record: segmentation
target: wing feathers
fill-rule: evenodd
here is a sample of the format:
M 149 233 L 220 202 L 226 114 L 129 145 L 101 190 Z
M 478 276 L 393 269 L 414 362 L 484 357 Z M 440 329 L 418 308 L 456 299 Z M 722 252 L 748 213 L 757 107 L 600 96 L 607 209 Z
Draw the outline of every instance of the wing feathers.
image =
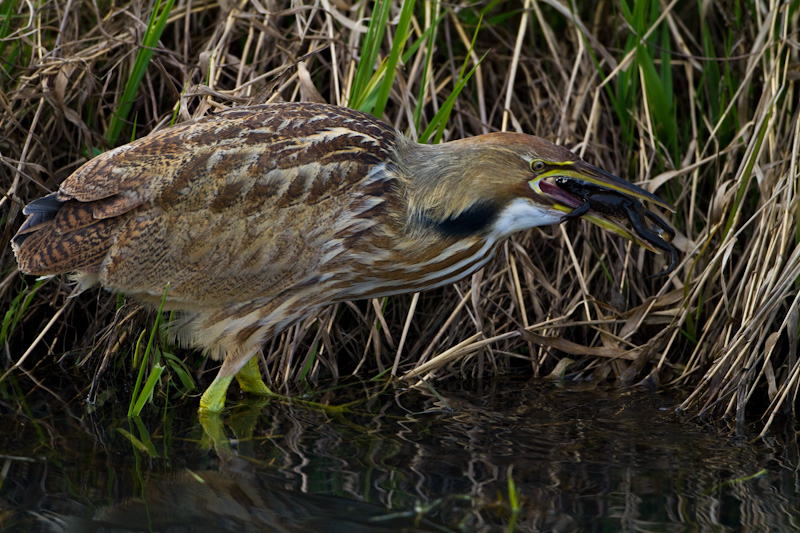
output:
M 76 201 L 71 201 L 64 204 L 56 216 L 37 225 L 32 225 L 19 232 L 12 241 L 14 250 L 21 270 L 28 273 L 39 275 L 49 275 L 79 270 L 88 273 L 97 273 L 104 258 L 113 243 L 112 234 L 116 223 L 115 219 L 96 220 L 91 215 L 91 208 Z M 26 224 L 38 215 L 34 214 L 27 220 Z
M 393 189 L 386 183 L 391 174 L 383 163 L 393 157 L 397 132 L 364 114 L 339 108 L 302 104 L 273 104 L 229 111 L 169 128 L 93 158 L 64 181 L 58 192 L 33 202 L 24 211 L 29 216 L 12 242 L 22 270 L 39 276 L 73 271 L 96 274 L 104 285 L 135 292 L 162 291 L 164 282 L 171 281 L 176 294 L 183 289 L 187 299 L 234 293 L 245 299 L 249 290 L 267 294 L 296 271 L 299 264 L 317 267 L 323 259 L 338 255 L 330 250 L 352 233 L 360 234 L 374 225 L 365 212 L 374 215 Z

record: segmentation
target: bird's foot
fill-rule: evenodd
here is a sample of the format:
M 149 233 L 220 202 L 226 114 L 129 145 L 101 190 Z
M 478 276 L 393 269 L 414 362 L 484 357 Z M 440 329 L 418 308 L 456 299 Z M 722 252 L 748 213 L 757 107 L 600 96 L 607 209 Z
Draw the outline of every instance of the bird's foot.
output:
M 256 358 L 252 357 L 235 375 L 240 387 L 243 392 L 271 400 L 275 400 L 288 404 L 292 404 L 325 411 L 331 414 L 342 414 L 362 401 L 357 401 L 341 405 L 330 405 L 275 393 L 269 389 L 262 379 Z M 202 420 L 217 416 L 225 410 L 226 392 L 234 376 L 230 375 L 223 376 L 219 374 L 203 394 L 200 400 L 199 414 Z
M 235 376 L 242 391 L 251 394 L 261 396 L 271 396 L 274 394 L 263 381 L 258 365 L 258 360 L 257 356 L 253 356 L 247 362 L 239 371 Z
M 201 397 L 199 410 L 200 414 L 219 414 L 224 410 L 227 390 L 234 376 L 223 376 L 217 375 L 217 376 Z

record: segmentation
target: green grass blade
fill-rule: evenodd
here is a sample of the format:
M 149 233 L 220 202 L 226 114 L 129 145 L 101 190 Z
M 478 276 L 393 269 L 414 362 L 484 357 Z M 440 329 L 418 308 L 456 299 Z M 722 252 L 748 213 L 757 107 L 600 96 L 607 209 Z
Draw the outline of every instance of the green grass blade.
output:
M 117 431 L 122 435 L 138 450 L 145 453 L 149 453 L 147 447 L 136 437 L 130 432 L 122 428 L 116 428 Z
M 440 142 L 456 99 L 476 70 L 488 53 L 487 51 L 467 74 L 464 78 L 459 80 L 454 89 L 445 101 L 419 138 L 419 143 L 425 143 L 435 131 L 436 133 L 433 142 L 435 144 Z
M 129 404 L 128 417 L 135 416 L 139 416 L 133 414 L 135 410 L 135 402 L 137 405 L 140 398 L 139 389 L 143 378 L 144 370 L 149 359 L 149 355 L 153 349 L 154 344 L 164 306 L 169 289 L 169 282 L 164 291 L 154 323 L 151 329 L 148 343 L 141 361 L 137 379 L 132 396 L 132 402 Z M 134 359 L 134 365 L 135 367 L 143 337 L 145 332 L 143 330 L 137 342 Z M 154 350 L 153 371 L 160 366 L 160 350 Z M 159 377 L 163 371 L 163 367 L 159 373 Z
M 403 3 L 400 19 L 395 34 L 391 51 L 387 62 L 386 69 L 374 109 L 372 114 L 377 118 L 381 118 L 387 102 L 391 88 L 394 82 L 397 65 L 399 59 L 406 42 L 410 35 L 408 32 L 415 4 L 415 0 L 408 0 Z
M 419 137 L 419 143 L 426 143 L 435 130 L 436 132 L 433 143 L 436 144 L 440 142 L 442 137 L 451 112 L 456 99 L 476 70 L 488 54 L 488 50 L 465 76 L 465 73 L 467 65 L 466 59 L 462 66 L 455 87 L 421 135 Z M 465 57 L 470 57 L 473 51 L 478 33 L 480 29 L 481 21 L 480 19 L 476 28 L 468 51 Z
M 17 0 L 4 0 L 0 5 L 0 75 L 11 78 L 14 70 L 13 65 L 17 60 L 22 46 L 22 40 L 7 40 L 12 28 L 12 22 L 17 5 Z M 6 46 L 11 42 L 11 52 L 6 52 Z
M 33 298 L 39 289 L 48 279 L 38 279 L 30 289 L 21 291 L 12 301 L 8 309 L 4 315 L 2 325 L 0 329 L 0 345 L 5 345 L 9 337 L 14 331 L 19 324 L 23 317 L 25 312 L 33 300 Z
M 134 368 L 138 366 L 139 368 L 134 386 L 134 390 L 131 399 L 127 416 L 129 417 L 133 416 L 135 401 L 139 393 L 146 369 L 146 364 L 147 358 L 142 356 L 142 343 L 146 331 L 142 331 L 139 336 L 135 345 L 134 351 L 133 364 Z
M 508 467 L 507 474 L 507 482 L 509 505 L 511 513 L 511 519 L 507 527 L 506 531 L 510 533 L 516 530 L 516 524 L 521 511 L 520 500 L 520 495 L 513 478 L 513 465 Z
M 316 359 L 318 347 L 318 342 L 311 347 L 310 353 L 304 366 L 298 379 L 299 382 L 305 382 L 309 372 L 313 366 Z
M 125 125 L 136 94 L 147 69 L 148 65 L 165 27 L 175 0 L 167 0 L 162 10 L 158 13 L 162 0 L 158 0 L 153 10 L 139 50 L 137 54 L 131 74 L 126 84 L 123 94 L 116 111 L 112 117 L 106 137 L 110 146 L 114 147 Z
M 116 428 L 116 430 L 128 440 L 135 449 L 146 454 L 153 459 L 159 457 L 152 442 L 152 441 L 139 420 L 137 424 L 139 431 L 143 436 L 142 440 L 138 438 L 131 432 L 122 428 Z
M 368 95 L 367 88 L 372 77 L 375 63 L 378 56 L 383 37 L 388 21 L 391 3 L 389 0 L 379 0 L 374 6 L 367 33 L 363 42 L 361 56 L 353 82 L 348 100 L 348 106 L 354 109 L 360 109 Z
M 653 58 L 643 46 L 639 46 L 636 53 L 643 81 L 643 91 L 647 100 L 651 118 L 656 135 L 669 149 L 673 148 L 672 140 L 675 136 L 676 126 L 673 119 L 672 102 L 663 87 L 661 78 L 656 70 Z M 659 143 L 656 143 L 655 149 L 660 152 Z
M 138 417 L 143 409 L 145 402 L 152 398 L 154 389 L 157 382 L 161 376 L 166 366 L 159 364 L 155 364 L 151 370 L 149 377 L 136 401 L 132 411 L 132 415 L 128 416 Z
M 155 444 L 153 442 L 150 432 L 141 419 L 136 416 L 133 421 L 139 434 L 139 439 L 146 447 L 148 451 L 148 456 L 155 458 L 160 457 L 156 450 Z
M 184 362 L 182 361 L 173 354 L 168 352 L 163 352 L 163 354 L 165 361 L 175 373 L 178 377 L 183 387 L 184 391 L 188 392 L 193 390 L 197 387 L 191 376 L 191 372 Z
M 770 109 L 763 120 L 761 128 L 759 132 L 755 147 L 747 161 L 734 202 L 729 211 L 725 227 L 722 236 L 723 242 L 732 228 L 745 193 L 751 181 L 752 172 L 760 153 L 761 147 L 767 131 L 772 113 L 772 109 Z
M 425 97 L 427 93 L 429 80 L 431 75 L 432 67 L 432 60 L 438 25 L 444 16 L 444 14 L 440 14 L 426 31 L 429 32 L 427 37 L 423 36 L 418 40 L 421 42 L 427 38 L 427 43 L 426 54 L 421 85 L 421 90 L 417 100 L 417 104 L 414 110 L 413 117 L 415 131 L 419 132 L 420 128 L 421 114 L 425 101 Z M 439 2 L 436 2 L 434 8 L 439 10 Z

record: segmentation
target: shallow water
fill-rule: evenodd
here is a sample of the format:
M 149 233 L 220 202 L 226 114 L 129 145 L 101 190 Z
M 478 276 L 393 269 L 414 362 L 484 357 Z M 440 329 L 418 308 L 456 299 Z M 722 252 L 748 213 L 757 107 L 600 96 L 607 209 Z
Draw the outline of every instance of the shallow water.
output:
M 79 399 L 60 403 L 44 390 L 28 394 L 21 410 L 8 400 L 0 405 L 0 529 L 11 531 L 195 532 L 208 531 L 354 532 L 367 531 L 786 531 L 800 528 L 798 458 L 793 432 L 785 445 L 780 436 L 748 441 L 682 420 L 674 413 L 675 399 L 658 394 L 506 380 L 484 385 L 436 385 L 437 396 L 428 390 L 402 390 L 381 384 L 359 384 L 338 388 L 314 399 L 334 405 L 357 402 L 341 413 L 280 402 L 259 403 L 247 399 L 220 420 L 225 438 L 210 439 L 198 422 L 191 400 L 136 421 L 125 419 L 122 407 L 105 405 L 90 413 Z

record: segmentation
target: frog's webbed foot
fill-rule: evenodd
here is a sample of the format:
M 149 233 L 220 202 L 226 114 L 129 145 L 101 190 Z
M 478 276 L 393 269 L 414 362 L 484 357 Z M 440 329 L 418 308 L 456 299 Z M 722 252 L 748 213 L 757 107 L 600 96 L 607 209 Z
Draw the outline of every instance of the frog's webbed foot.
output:
M 639 236 L 648 243 L 670 255 L 670 263 L 667 269 L 659 273 L 648 276 L 649 280 L 665 276 L 674 271 L 678 263 L 678 257 L 677 250 L 669 242 L 674 238 L 675 234 L 674 230 L 662 219 L 655 214 L 643 208 L 639 210 L 633 209 L 628 210 L 628 217 L 633 228 Z M 659 233 L 657 233 L 647 226 L 645 218 L 650 219 Z M 662 235 L 668 236 L 668 240 L 665 240 Z
M 678 262 L 678 257 L 677 250 L 670 244 L 666 244 L 670 255 L 670 263 L 667 269 L 661 272 L 648 276 L 648 279 L 654 279 L 665 276 L 669 274 L 674 271 L 677 266 Z

